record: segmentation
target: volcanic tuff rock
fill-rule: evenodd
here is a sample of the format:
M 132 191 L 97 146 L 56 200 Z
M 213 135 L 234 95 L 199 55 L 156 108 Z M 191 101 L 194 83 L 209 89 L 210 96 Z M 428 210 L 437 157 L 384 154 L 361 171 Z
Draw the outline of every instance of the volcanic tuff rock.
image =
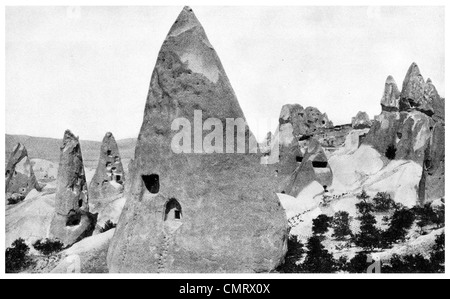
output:
M 185 6 L 170 30 L 161 48 L 152 76 L 144 113 L 144 119 L 138 139 L 134 161 L 130 167 L 130 191 L 108 251 L 108 267 L 111 272 L 264 272 L 271 271 L 282 262 L 287 248 L 287 221 L 286 216 L 275 193 L 274 174 L 259 163 L 261 155 L 249 153 L 250 145 L 246 146 L 245 153 L 238 154 L 202 153 L 175 153 L 171 144 L 181 127 L 170 128 L 175 119 L 184 118 L 194 125 L 194 110 L 201 110 L 203 121 L 211 117 L 218 118 L 224 127 L 218 129 L 220 139 L 225 129 L 226 118 L 245 118 L 218 57 L 191 8 Z M 207 130 L 179 141 L 192 147 L 190 143 L 211 133 Z M 247 128 L 239 136 L 244 135 L 249 143 L 254 137 Z M 183 130 L 192 126 L 184 121 Z M 176 142 L 174 148 L 179 149 L 180 144 Z
M 419 199 L 421 203 L 432 201 L 441 198 L 445 196 L 445 130 L 443 123 L 437 123 L 432 130 L 432 135 L 428 143 L 423 164 L 423 171 L 421 180 L 419 184 Z
M 296 153 L 295 153 L 298 147 L 298 140 L 311 135 L 321 130 L 333 127 L 333 123 L 327 117 L 326 113 L 321 113 L 316 107 L 307 107 L 305 110 L 300 104 L 287 104 L 282 107 L 279 119 L 279 126 L 275 135 L 278 135 L 280 149 L 279 160 L 277 167 L 279 175 L 285 175 L 290 176 L 297 167 L 295 160 Z
M 113 197 L 122 193 L 124 188 L 124 172 L 117 144 L 113 135 L 111 132 L 107 132 L 104 136 L 100 150 L 100 155 L 98 165 L 89 186 L 89 198 L 91 203 L 95 203 L 95 200 L 107 199 Z
M 306 147 L 301 149 L 299 155 L 296 156 L 297 164 L 300 164 L 291 176 L 289 183 L 284 191 L 287 194 L 296 197 L 300 192 L 304 188 L 314 181 L 318 182 L 325 188 L 331 185 L 333 178 L 332 171 L 328 163 L 328 160 L 323 149 L 318 141 L 314 138 L 310 138 Z
M 436 121 L 443 121 L 444 117 L 444 101 L 438 94 L 430 79 L 425 83 L 417 65 L 414 62 L 410 67 L 403 83 L 403 88 L 401 92 L 399 108 L 400 112 L 395 110 L 385 109 L 386 98 L 384 96 L 381 102 L 383 109 L 380 115 L 376 116 L 371 129 L 363 142 L 371 145 L 381 153 L 385 155 L 388 148 L 394 149 L 396 159 L 409 159 L 421 164 L 423 163 L 425 150 L 429 139 L 431 135 L 431 129 Z M 395 91 L 395 86 L 393 80 L 387 80 L 386 87 L 389 81 Z
M 20 194 L 24 197 L 33 189 L 40 191 L 41 189 L 34 174 L 32 166 L 28 157 L 27 150 L 22 144 L 18 143 L 15 147 L 9 158 L 8 163 L 6 167 L 5 174 L 5 182 L 6 184 L 5 191 L 7 195 L 6 198 L 10 197 L 13 193 Z
M 60 160 L 57 178 L 57 185 L 55 199 L 55 213 L 50 226 L 50 234 L 54 237 L 60 239 L 65 245 L 71 245 L 86 236 L 90 235 L 95 227 L 96 215 L 89 213 L 88 196 L 86 181 L 81 150 L 79 140 L 72 132 L 66 129 L 63 139 L 63 144 L 61 147 Z
M 357 129 L 359 129 L 370 128 L 372 123 L 367 113 L 359 111 L 356 116 L 352 118 L 352 128 Z
M 412 64 L 408 70 L 404 80 L 400 97 L 399 107 L 401 111 L 409 111 L 410 108 L 418 110 L 431 116 L 434 112 L 432 106 L 431 99 L 424 96 L 425 88 L 425 82 L 416 63 L 412 63 Z
M 394 79 L 392 76 L 388 76 L 385 83 L 385 87 L 383 95 L 381 101 L 382 110 L 391 112 L 394 111 L 399 111 L 400 92 Z

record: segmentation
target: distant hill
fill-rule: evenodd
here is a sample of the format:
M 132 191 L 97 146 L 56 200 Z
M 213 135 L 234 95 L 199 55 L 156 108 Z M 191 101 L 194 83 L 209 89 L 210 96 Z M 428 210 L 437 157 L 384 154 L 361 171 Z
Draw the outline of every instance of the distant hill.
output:
M 62 141 L 62 139 L 40 137 L 35 137 L 23 135 L 13 135 L 5 134 L 5 156 L 7 161 L 15 145 L 20 142 L 20 143 L 24 144 L 28 152 L 28 154 L 31 159 L 36 158 L 48 160 L 58 164 L 59 162 L 60 148 Z M 101 145 L 101 141 L 92 141 L 80 140 L 84 163 L 86 167 L 95 168 L 99 157 L 99 153 Z M 129 160 L 134 157 L 134 151 L 137 139 L 135 138 L 129 138 L 127 139 L 117 140 L 118 147 L 124 164 L 125 169 L 127 169 Z

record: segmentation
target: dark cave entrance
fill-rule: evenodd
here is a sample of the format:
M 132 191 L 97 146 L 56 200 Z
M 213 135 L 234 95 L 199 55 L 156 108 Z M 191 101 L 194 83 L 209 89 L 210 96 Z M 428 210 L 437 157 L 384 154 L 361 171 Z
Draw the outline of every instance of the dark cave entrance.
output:
M 313 167 L 316 168 L 326 168 L 328 164 L 327 162 L 319 161 L 313 161 L 312 164 Z
M 157 194 L 159 192 L 160 186 L 159 179 L 159 175 L 155 174 L 151 174 L 149 175 L 142 175 L 142 179 L 148 191 L 153 194 Z
M 296 156 L 296 162 L 302 162 L 303 157 L 300 156 Z

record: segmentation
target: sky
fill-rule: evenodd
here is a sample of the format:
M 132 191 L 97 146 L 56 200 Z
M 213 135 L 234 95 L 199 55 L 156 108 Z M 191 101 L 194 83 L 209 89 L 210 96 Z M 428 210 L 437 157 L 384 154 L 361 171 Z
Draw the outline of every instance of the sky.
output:
M 372 117 L 380 113 L 380 103 L 387 75 L 392 75 L 400 88 L 411 62 L 417 63 L 425 80 L 431 78 L 441 96 L 445 98 L 444 69 L 444 7 L 310 7 L 271 7 L 191 6 L 219 56 L 252 131 L 260 141 L 269 130 L 275 131 L 282 105 L 298 103 L 304 107 L 313 106 L 326 113 L 335 124 L 349 123 L 358 111 L 365 111 Z M 172 24 L 183 6 L 152 7 L 6 7 L 6 46 L 5 94 L 6 133 L 45 137 L 62 138 L 64 131 L 70 129 L 83 140 L 101 140 L 108 130 L 118 139 L 138 137 L 150 80 L 159 50 Z

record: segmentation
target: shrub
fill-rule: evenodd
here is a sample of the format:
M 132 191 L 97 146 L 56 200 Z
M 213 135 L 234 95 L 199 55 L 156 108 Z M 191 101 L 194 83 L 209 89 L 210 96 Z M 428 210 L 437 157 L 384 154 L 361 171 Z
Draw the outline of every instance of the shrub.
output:
M 298 242 L 297 236 L 291 235 L 288 239 L 288 250 L 286 254 L 284 263 L 282 265 L 278 266 L 276 270 L 283 273 L 300 273 L 301 269 L 297 262 L 299 262 L 305 252 L 303 244 L 299 240 Z
M 445 233 L 442 233 L 436 237 L 435 245 L 433 246 L 432 251 L 430 258 L 431 266 L 433 270 L 434 273 L 444 273 L 445 271 Z
M 442 226 L 445 222 L 445 211 L 443 207 L 442 206 L 438 207 L 434 210 L 430 203 L 426 203 L 423 207 L 419 206 L 417 206 L 412 209 L 418 220 L 417 224 L 422 230 L 425 226 L 434 224 L 437 228 L 438 227 Z
M 21 237 L 12 243 L 12 246 L 7 248 L 5 254 L 5 269 L 6 273 L 16 273 L 27 267 L 31 264 L 31 259 L 29 255 L 29 247 Z
M 391 265 L 382 265 L 382 272 L 387 273 L 433 273 L 433 269 L 429 260 L 425 259 L 421 254 L 401 256 L 394 254 L 388 263 Z
M 46 238 L 43 242 L 42 239 L 41 239 L 32 244 L 35 249 L 45 255 L 50 255 L 54 253 L 60 252 L 63 248 L 64 246 L 65 245 L 58 240 L 53 240 Z
M 313 227 L 312 229 L 314 234 L 323 234 L 327 232 L 329 228 L 331 223 L 332 217 L 328 217 L 327 215 L 323 214 L 322 214 L 317 217 L 317 218 L 313 220 Z
M 348 212 L 342 211 L 338 211 L 340 212 L 335 213 L 332 223 L 332 227 L 334 231 L 332 236 L 339 240 L 343 240 L 347 236 L 351 235 L 352 233 L 350 226 L 351 217 L 350 217 Z
M 25 196 L 21 194 L 14 194 L 12 195 L 7 199 L 8 203 L 8 205 L 11 205 L 16 204 L 24 200 L 25 198 Z
M 100 233 L 102 233 L 114 228 L 118 225 L 114 223 L 110 220 L 107 220 L 104 225 L 100 230 Z
M 388 211 L 395 206 L 395 203 L 387 192 L 378 192 L 374 198 L 373 197 L 374 208 L 376 212 L 386 212 Z

